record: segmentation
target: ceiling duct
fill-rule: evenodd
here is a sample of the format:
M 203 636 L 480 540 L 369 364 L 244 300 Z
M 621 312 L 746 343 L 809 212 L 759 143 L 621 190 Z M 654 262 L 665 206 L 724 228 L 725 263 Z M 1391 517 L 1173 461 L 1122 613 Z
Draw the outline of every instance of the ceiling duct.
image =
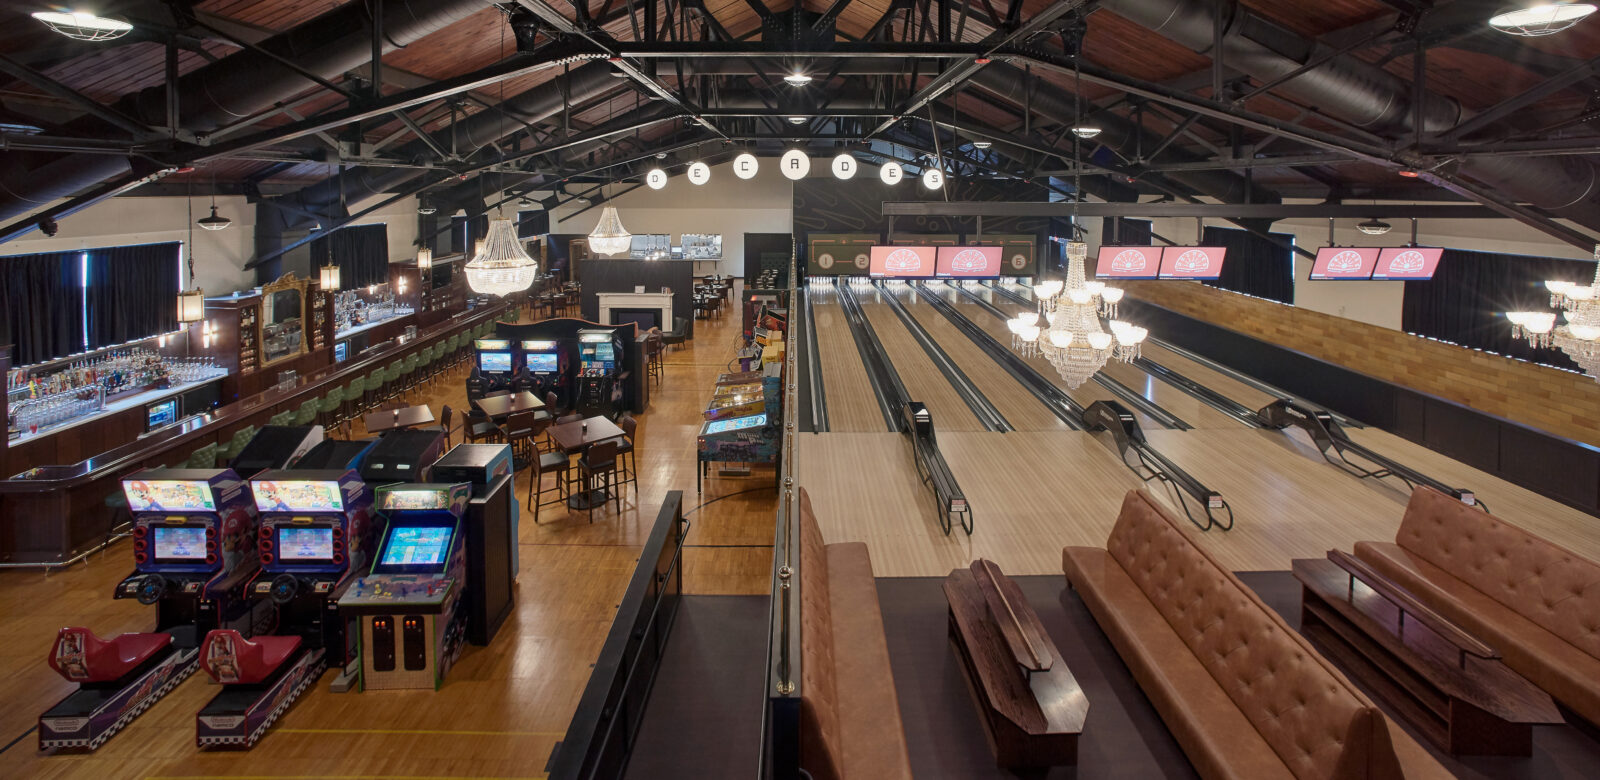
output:
M 1105 0 L 1102 7 L 1200 53 L 1209 54 L 1219 13 L 1224 31 L 1222 63 L 1265 83 L 1287 75 L 1311 61 L 1333 54 L 1331 48 L 1303 37 L 1232 2 L 1219 4 L 1210 0 Z M 1280 85 L 1273 90 L 1300 103 L 1377 134 L 1399 136 L 1412 132 L 1413 94 L 1410 84 L 1377 66 L 1343 54 Z M 1475 156 L 1460 163 L 1459 173 L 1489 185 L 1518 200 L 1528 202 L 1593 229 L 1600 229 L 1600 174 L 1592 162 L 1576 157 L 1498 159 Z M 1421 112 L 1425 131 L 1442 133 L 1472 115 L 1453 99 L 1429 93 Z

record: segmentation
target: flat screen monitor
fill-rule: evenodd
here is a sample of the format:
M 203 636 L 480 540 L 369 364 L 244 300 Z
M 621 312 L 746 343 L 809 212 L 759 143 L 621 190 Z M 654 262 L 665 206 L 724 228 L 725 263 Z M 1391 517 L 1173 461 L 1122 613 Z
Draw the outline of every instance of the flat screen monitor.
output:
M 766 426 L 767 417 L 765 413 L 724 420 L 713 421 L 706 423 L 703 433 L 709 435 L 750 429 Z
M 1442 256 L 1443 248 L 1413 247 L 1395 247 L 1381 250 L 1372 278 L 1376 280 L 1428 280 L 1433 277 Z
M 1225 257 L 1225 247 L 1164 247 L 1159 277 L 1163 279 L 1191 279 L 1214 280 L 1219 278 Z
M 349 341 L 341 341 L 335 343 L 334 352 L 334 358 L 335 362 L 342 362 L 348 358 Z
M 480 370 L 485 373 L 506 373 L 512 371 L 512 354 L 508 352 L 479 352 Z
M 686 233 L 681 236 L 681 247 L 674 247 L 674 255 L 678 256 L 681 248 L 681 255 L 684 259 L 701 260 L 722 259 L 722 234 L 706 234 Z
M 960 278 L 991 278 L 999 275 L 1004 260 L 1002 247 L 994 246 L 978 246 L 974 247 L 937 247 L 935 275 L 939 277 Z
M 1325 247 L 1318 250 L 1309 278 L 1311 280 L 1366 280 L 1370 278 L 1378 261 L 1380 249 L 1376 248 Z
M 1153 279 L 1158 278 L 1160 266 L 1161 252 L 1160 247 L 1142 246 L 1102 246 L 1099 251 L 1096 268 L 1096 277 L 1103 279 Z
M 936 264 L 936 248 L 932 246 L 873 246 L 871 250 L 869 268 L 870 277 L 889 278 L 924 278 L 933 276 Z
M 169 527 L 157 525 L 151 527 L 153 537 L 154 559 L 158 562 L 203 561 L 207 558 L 206 527 L 182 526 Z
M 553 373 L 559 371 L 559 353 L 540 353 L 536 352 L 527 354 L 528 371 L 538 374 Z
M 629 258 L 637 260 L 657 260 L 664 259 L 670 256 L 671 245 L 670 234 L 632 234 L 630 241 Z
M 150 431 L 176 422 L 178 415 L 178 398 L 174 398 L 151 404 L 146 407 L 147 415 L 146 431 Z
M 333 528 L 324 526 L 312 527 L 300 527 L 279 525 L 277 529 L 277 559 L 283 563 L 328 562 L 333 559 Z
M 204 481 L 160 480 L 148 480 L 130 479 L 122 482 L 129 512 L 154 512 L 181 511 L 216 512 L 216 507 L 210 485 Z
M 594 360 L 604 362 L 610 362 L 615 360 L 614 353 L 613 344 L 609 342 L 603 342 L 595 345 L 594 350 Z
M 378 567 L 389 572 L 419 571 L 437 568 L 443 563 L 448 552 L 454 531 L 454 526 L 391 526 Z
M 257 480 L 250 483 L 258 511 L 280 513 L 335 513 L 344 511 L 343 495 L 338 481 L 314 481 L 298 480 L 290 481 L 268 480 Z

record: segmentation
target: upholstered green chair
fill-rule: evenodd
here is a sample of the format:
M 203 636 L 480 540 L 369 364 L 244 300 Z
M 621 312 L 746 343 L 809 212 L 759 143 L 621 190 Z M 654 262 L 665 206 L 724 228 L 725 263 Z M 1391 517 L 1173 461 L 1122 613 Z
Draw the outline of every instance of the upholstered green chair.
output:
M 362 413 L 366 389 L 367 377 L 363 376 L 356 376 L 348 384 L 343 395 L 343 404 L 341 412 L 342 417 L 347 420 L 353 420 Z
M 325 429 L 330 430 L 339 426 L 342 421 L 340 413 L 343 397 L 343 388 L 335 387 L 317 401 L 316 407 L 317 423 L 322 425 Z
M 315 399 L 309 399 L 301 404 L 292 414 L 292 418 L 289 424 L 295 426 L 308 426 L 316 423 L 318 401 Z
M 258 430 L 253 426 L 247 426 L 235 432 L 228 442 L 220 451 L 220 456 L 224 462 L 229 463 L 246 447 Z
M 216 443 L 211 443 L 195 449 L 185 462 L 183 468 L 194 469 L 212 469 L 216 467 L 220 446 Z
M 295 413 L 293 410 L 286 410 L 272 416 L 268 421 L 268 425 L 275 426 L 288 426 L 296 424 L 294 421 Z

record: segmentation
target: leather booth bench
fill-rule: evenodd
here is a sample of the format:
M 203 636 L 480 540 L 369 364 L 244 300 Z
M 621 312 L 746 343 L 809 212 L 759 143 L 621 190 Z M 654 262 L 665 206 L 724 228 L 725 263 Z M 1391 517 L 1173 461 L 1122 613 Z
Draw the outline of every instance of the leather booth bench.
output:
M 1432 489 L 1419 487 L 1412 494 L 1394 543 L 1358 542 L 1354 555 L 1414 594 L 1418 599 L 1500 652 L 1504 663 L 1593 724 L 1600 724 L 1600 565 Z
M 1242 583 L 1190 540 L 1175 517 L 1143 491 L 1129 491 L 1105 548 L 1068 547 L 1063 550 L 1063 570 L 1199 774 L 1206 778 L 1355 778 L 1450 777 L 1449 773 L 1398 727 Z
M 875 780 L 910 780 L 912 773 L 867 546 L 859 542 L 824 544 L 807 493 L 800 489 L 801 548 L 799 573 L 801 628 L 801 718 L 800 763 L 814 780 L 870 779 Z

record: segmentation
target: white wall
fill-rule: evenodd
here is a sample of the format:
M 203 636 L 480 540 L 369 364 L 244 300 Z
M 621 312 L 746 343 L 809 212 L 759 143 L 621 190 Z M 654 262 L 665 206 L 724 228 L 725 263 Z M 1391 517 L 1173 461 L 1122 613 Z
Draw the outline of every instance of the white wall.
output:
M 742 276 L 744 272 L 744 233 L 788 233 L 793 231 L 793 185 L 776 170 L 777 160 L 762 160 L 763 168 L 754 179 L 742 180 L 733 175 L 731 164 L 714 166 L 709 184 L 695 186 L 680 174 L 673 176 L 663 190 L 636 189 L 613 200 L 625 229 L 633 233 L 668 233 L 676 244 L 683 233 L 720 233 L 723 237 L 723 258 L 718 264 L 717 273 Z M 589 233 L 599 221 L 601 207 L 573 215 L 584 206 L 569 203 L 551 213 L 551 233 Z

